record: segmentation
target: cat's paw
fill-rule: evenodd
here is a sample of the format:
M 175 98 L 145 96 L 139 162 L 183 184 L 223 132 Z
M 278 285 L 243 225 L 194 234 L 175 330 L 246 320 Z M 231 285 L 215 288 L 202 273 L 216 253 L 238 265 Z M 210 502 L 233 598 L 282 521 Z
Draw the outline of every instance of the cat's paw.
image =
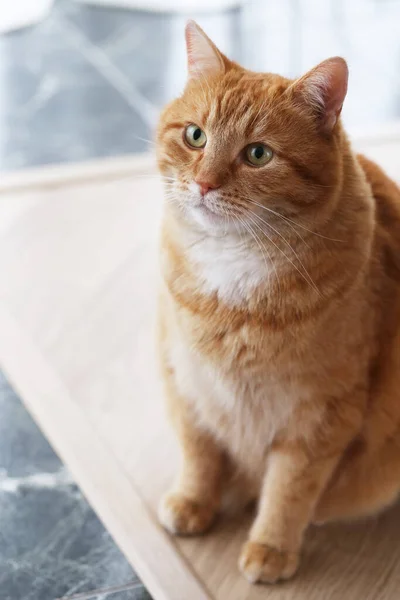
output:
M 299 554 L 295 552 L 288 552 L 280 551 L 270 546 L 250 541 L 243 546 L 239 561 L 239 567 L 244 576 L 252 583 L 274 583 L 280 580 L 284 580 L 288 579 L 294 575 L 297 569 L 299 561 Z
M 194 535 L 203 533 L 209 529 L 215 517 L 215 508 L 198 503 L 178 493 L 169 493 L 160 502 L 158 514 L 160 523 L 170 532 L 176 535 Z

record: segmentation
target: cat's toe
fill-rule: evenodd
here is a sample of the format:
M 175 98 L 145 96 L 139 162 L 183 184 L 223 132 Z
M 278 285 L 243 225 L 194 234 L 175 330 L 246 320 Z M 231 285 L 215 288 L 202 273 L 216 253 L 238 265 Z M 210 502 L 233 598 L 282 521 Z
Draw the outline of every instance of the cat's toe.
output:
M 299 554 L 295 552 L 287 552 L 278 550 L 270 546 L 251 541 L 246 543 L 242 549 L 239 561 L 239 567 L 244 576 L 252 583 L 275 583 L 280 580 L 284 580 L 288 579 L 294 575 L 297 569 L 299 561 Z
M 169 493 L 161 500 L 158 513 L 161 524 L 170 532 L 176 535 L 194 535 L 203 533 L 209 529 L 215 517 L 215 509 L 209 506 L 199 503 L 184 496 L 178 493 Z

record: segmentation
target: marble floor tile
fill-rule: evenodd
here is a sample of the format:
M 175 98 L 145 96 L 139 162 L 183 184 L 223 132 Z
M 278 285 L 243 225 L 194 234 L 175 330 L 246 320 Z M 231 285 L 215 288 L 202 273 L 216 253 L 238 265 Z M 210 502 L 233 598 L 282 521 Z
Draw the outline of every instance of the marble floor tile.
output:
M 0 376 L 0 600 L 52 600 L 66 596 L 90 594 L 99 600 L 126 600 L 131 599 L 151 600 L 131 568 L 102 525 L 67 471 L 2 375 Z M 97 591 L 133 583 L 132 589 L 113 594 Z
M 143 588 L 134 588 L 134 589 L 119 593 L 113 594 L 102 594 L 96 597 L 92 600 L 149 600 L 149 596 L 147 591 Z
M 138 586 L 134 584 L 127 589 L 121 590 L 121 586 L 101 590 L 101 592 L 87 595 L 87 594 L 68 596 L 57 600 L 151 600 L 150 596 L 143 586 Z
M 60 461 L 27 413 L 24 407 L 3 376 L 0 371 L 0 494 L 8 480 L 8 485 L 15 485 L 10 483 L 14 481 L 16 486 L 25 479 L 38 473 L 57 473 L 60 469 Z

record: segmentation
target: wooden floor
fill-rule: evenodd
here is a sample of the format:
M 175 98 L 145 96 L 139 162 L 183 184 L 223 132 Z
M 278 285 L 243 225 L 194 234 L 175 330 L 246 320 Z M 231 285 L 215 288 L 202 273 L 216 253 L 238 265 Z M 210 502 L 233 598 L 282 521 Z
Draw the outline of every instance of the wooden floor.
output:
M 400 594 L 400 506 L 367 523 L 310 529 L 301 570 L 294 581 L 274 587 L 252 587 L 238 573 L 236 563 L 240 545 L 245 539 L 250 515 L 234 520 L 222 518 L 212 533 L 200 539 L 171 539 L 158 525 L 155 514 L 158 497 L 169 486 L 179 455 L 165 419 L 153 348 L 153 337 L 157 274 L 157 235 L 161 203 L 161 189 L 150 156 L 60 168 L 3 177 L 0 186 L 0 365 L 58 452 L 70 468 L 87 497 L 156 600 L 261 600 L 344 600 L 398 599 Z M 392 129 L 359 142 L 368 155 L 378 160 L 394 177 L 400 177 L 400 132 Z

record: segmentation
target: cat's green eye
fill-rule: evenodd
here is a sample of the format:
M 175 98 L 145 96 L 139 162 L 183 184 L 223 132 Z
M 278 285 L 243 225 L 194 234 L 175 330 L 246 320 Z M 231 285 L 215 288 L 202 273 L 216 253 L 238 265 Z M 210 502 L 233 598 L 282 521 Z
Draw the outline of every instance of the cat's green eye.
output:
M 263 166 L 269 162 L 272 158 L 273 154 L 272 150 L 267 146 L 263 144 L 259 143 L 251 144 L 245 148 L 245 155 L 247 162 L 254 166 Z
M 207 139 L 206 135 L 201 128 L 194 124 L 187 125 L 185 132 L 185 139 L 188 145 L 192 147 L 197 149 L 202 148 L 206 145 Z

